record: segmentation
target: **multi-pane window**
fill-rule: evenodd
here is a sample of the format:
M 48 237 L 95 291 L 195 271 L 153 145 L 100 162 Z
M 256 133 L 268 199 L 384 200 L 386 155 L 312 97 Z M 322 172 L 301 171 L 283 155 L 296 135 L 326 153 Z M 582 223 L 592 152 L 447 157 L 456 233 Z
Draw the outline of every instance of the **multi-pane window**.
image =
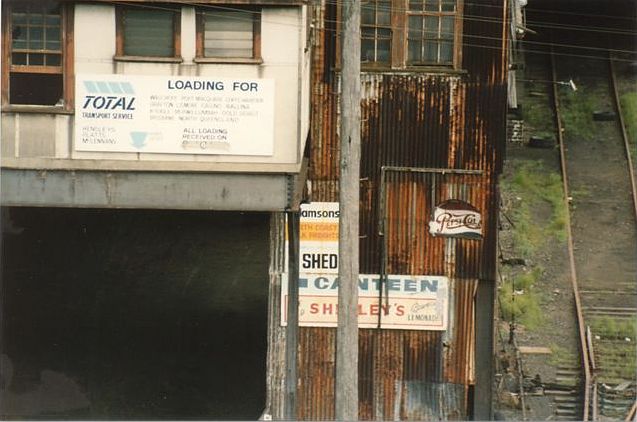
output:
M 454 68 L 458 66 L 460 31 L 460 18 L 462 0 L 363 0 L 361 6 L 361 60 L 364 65 L 374 64 L 381 67 L 402 68 L 406 66 L 433 66 Z
M 390 59 L 392 31 L 391 24 L 391 0 L 365 0 L 361 2 L 361 61 L 364 63 L 388 63 Z
M 61 20 L 60 6 L 56 4 L 38 3 L 16 3 L 11 11 L 12 31 L 12 42 L 11 63 L 15 66 L 39 66 L 60 67 L 62 60 Z
M 39 105 L 62 105 L 64 94 L 63 68 L 64 56 L 63 27 L 64 27 L 63 8 L 57 1 L 32 1 L 25 0 L 8 2 L 7 6 L 3 11 L 8 18 L 9 51 L 5 62 L 8 67 L 8 95 L 3 98 L 10 104 Z
M 408 9 L 407 64 L 423 64 L 446 65 L 453 64 L 456 9 L 456 0 L 409 0 Z
M 198 56 L 206 58 L 235 59 L 259 59 L 259 44 L 261 11 L 254 9 L 242 9 L 235 7 L 212 7 L 198 11 L 198 31 L 199 35 Z
M 179 44 L 178 40 L 180 16 L 178 12 L 166 7 L 133 7 L 118 7 L 118 56 L 165 57 L 171 58 L 179 55 Z

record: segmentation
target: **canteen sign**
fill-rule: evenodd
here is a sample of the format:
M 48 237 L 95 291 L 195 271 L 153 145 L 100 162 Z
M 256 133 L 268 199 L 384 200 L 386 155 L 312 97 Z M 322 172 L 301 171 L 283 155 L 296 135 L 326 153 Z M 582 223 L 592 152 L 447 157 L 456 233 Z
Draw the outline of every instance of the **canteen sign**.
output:
M 448 322 L 448 278 L 441 276 L 411 275 L 388 275 L 384 281 L 377 275 L 360 274 L 358 282 L 358 322 L 359 328 L 377 328 L 380 319 L 380 329 L 438 330 L 446 330 Z M 337 327 L 338 289 L 338 276 L 333 274 L 319 274 L 301 273 L 299 277 L 299 326 Z M 281 298 L 282 302 L 281 325 L 287 325 L 288 273 L 283 273 L 282 277 Z
M 178 76 L 98 75 L 79 74 L 76 79 L 75 132 L 75 150 L 80 151 L 204 154 L 268 156 L 273 154 L 274 134 L 274 81 L 270 79 L 228 79 Z

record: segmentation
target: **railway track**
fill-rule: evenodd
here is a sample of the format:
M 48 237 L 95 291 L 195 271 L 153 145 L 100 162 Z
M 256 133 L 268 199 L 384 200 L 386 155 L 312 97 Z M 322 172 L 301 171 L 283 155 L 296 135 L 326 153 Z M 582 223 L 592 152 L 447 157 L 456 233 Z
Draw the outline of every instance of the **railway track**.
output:
M 617 67 L 625 66 L 626 61 L 616 60 L 610 55 L 606 58 L 559 58 L 552 54 L 551 59 L 554 110 L 556 118 L 565 204 L 569 211 L 566 219 L 571 273 L 577 318 L 581 359 L 558 369 L 558 380 L 561 385 L 574 388 L 546 391 L 554 396 L 557 420 L 591 420 L 624 419 L 634 407 L 636 396 L 637 359 L 635 345 L 637 334 L 637 199 L 635 191 L 635 167 L 626 128 L 626 118 L 622 114 L 620 102 L 621 81 L 616 79 Z M 571 75 L 579 75 L 571 87 L 577 91 L 565 91 L 562 87 Z

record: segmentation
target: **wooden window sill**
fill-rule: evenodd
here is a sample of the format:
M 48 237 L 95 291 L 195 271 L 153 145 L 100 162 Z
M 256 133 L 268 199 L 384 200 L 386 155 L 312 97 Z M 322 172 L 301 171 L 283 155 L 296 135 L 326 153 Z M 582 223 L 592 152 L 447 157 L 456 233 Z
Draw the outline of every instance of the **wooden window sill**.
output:
M 398 68 L 394 68 L 387 66 L 365 66 L 361 65 L 361 73 L 427 73 L 438 74 L 461 75 L 468 73 L 463 69 L 455 69 L 443 67 L 429 66 L 409 66 Z M 335 71 L 340 72 L 340 68 L 335 69 Z
M 62 66 L 42 66 L 30 65 L 32 66 L 26 65 L 10 65 L 10 72 L 15 73 L 27 73 L 50 74 L 63 74 Z
M 63 114 L 70 115 L 74 114 L 74 110 L 69 110 L 62 106 L 33 105 L 19 105 L 9 104 L 2 106 L 2 112 L 15 113 L 27 113 L 50 114 Z
M 142 62 L 165 63 L 182 63 L 184 58 L 180 57 L 165 57 L 143 56 L 133 56 L 121 55 L 117 55 L 113 57 L 113 61 L 126 62 Z
M 205 64 L 254 64 L 258 65 L 263 64 L 263 58 L 224 58 L 202 57 L 198 57 L 194 59 L 194 63 Z

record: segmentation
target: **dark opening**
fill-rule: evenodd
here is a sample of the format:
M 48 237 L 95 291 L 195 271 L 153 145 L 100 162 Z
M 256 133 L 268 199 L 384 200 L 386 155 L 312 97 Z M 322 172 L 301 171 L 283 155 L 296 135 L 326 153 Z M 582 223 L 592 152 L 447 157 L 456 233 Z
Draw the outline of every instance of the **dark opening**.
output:
M 63 99 L 63 78 L 61 74 L 43 74 L 21 73 L 10 73 L 10 87 L 9 91 L 11 104 L 34 105 L 55 105 Z
M 257 419 L 264 409 L 269 240 L 268 215 L 260 214 L 160 211 L 124 211 L 35 208 L 3 208 L 2 279 L 2 374 L 0 410 L 1 418 L 69 419 Z

